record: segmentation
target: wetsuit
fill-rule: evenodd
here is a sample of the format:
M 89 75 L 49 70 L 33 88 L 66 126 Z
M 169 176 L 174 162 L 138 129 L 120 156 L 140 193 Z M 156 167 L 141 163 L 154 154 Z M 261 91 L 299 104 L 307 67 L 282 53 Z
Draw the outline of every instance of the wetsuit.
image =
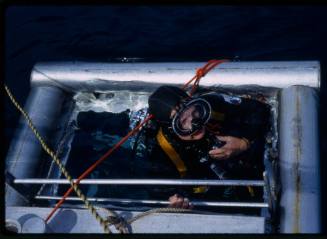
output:
M 159 179 L 171 178 L 175 179 L 181 177 L 180 173 L 165 151 L 161 147 L 157 139 L 158 132 L 160 128 L 167 139 L 179 155 L 185 164 L 187 171 L 183 179 L 217 179 L 217 175 L 210 167 L 210 163 L 201 161 L 201 158 L 206 157 L 212 143 L 212 136 L 208 134 L 201 140 L 192 142 L 180 140 L 166 125 L 160 125 L 153 121 L 139 133 L 130 158 L 128 152 L 123 148 L 119 149 L 107 162 L 113 167 L 108 168 L 104 166 L 100 168 L 109 174 L 105 177 L 114 178 L 161 178 Z M 244 137 L 251 142 L 251 146 L 247 151 L 236 157 L 226 160 L 221 160 L 222 166 L 227 173 L 226 177 L 229 179 L 262 179 L 263 163 L 264 137 L 266 129 L 269 124 L 269 106 L 254 100 L 235 97 L 231 97 L 226 95 L 210 92 L 198 96 L 207 100 L 215 113 L 208 123 L 208 131 L 217 132 L 221 135 L 240 137 Z M 104 134 L 124 136 L 128 130 L 128 113 L 119 114 L 87 112 L 88 113 L 80 113 L 78 120 L 79 127 L 84 130 L 93 134 L 99 130 Z M 142 186 L 134 190 L 138 193 L 142 191 L 141 189 L 146 188 L 145 194 L 150 193 L 149 198 L 165 199 L 175 193 L 183 194 L 192 198 L 200 197 L 212 195 L 215 200 L 217 195 L 224 195 L 222 191 L 221 187 L 212 187 L 205 193 L 194 193 L 194 189 L 190 187 L 184 187 L 176 189 L 176 186 L 153 187 L 146 187 Z M 98 152 L 95 159 L 99 158 L 107 149 L 108 145 Z M 93 150 L 91 155 L 95 156 Z M 115 168 L 115 170 L 108 170 L 111 168 Z M 137 194 L 133 192 L 133 197 Z
M 195 141 L 184 141 L 178 138 L 170 128 L 164 125 L 155 124 L 155 122 L 143 131 L 147 139 L 145 143 L 151 149 L 148 153 L 148 157 L 150 162 L 147 174 L 148 178 L 180 178 L 181 176 L 176 166 L 162 147 L 156 138 L 159 129 L 162 128 L 162 133 L 182 159 L 187 169 L 186 175 L 181 177 L 185 179 L 215 179 L 219 178 L 215 172 L 210 167 L 212 160 L 207 155 L 208 151 L 211 150 L 213 134 L 245 138 L 250 142 L 250 146 L 248 150 L 235 157 L 225 160 L 215 160 L 215 162 L 220 162 L 218 166 L 226 172 L 224 179 L 262 179 L 263 165 L 264 138 L 269 122 L 269 106 L 256 100 L 234 97 L 214 92 L 210 92 L 198 96 L 208 101 L 213 109 L 212 117 L 208 123 L 206 135 L 201 140 Z M 209 190 L 202 190 L 202 193 L 197 192 L 196 194 L 194 189 L 170 190 L 166 188 L 165 193 L 173 193 L 175 192 L 192 197 L 202 197 L 203 193 L 216 195 L 222 193 L 222 189 L 218 187 L 214 187 Z M 203 160 L 207 156 L 208 160 Z

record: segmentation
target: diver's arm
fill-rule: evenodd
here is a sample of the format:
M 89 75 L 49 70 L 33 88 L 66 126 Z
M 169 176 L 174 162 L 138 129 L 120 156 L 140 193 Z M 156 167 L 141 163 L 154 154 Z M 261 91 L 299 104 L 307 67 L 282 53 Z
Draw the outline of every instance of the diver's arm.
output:
M 239 138 L 245 138 L 251 143 L 266 131 L 269 120 L 270 110 L 270 106 L 257 100 L 231 96 L 227 96 L 223 94 L 211 94 L 207 94 L 200 96 L 210 103 L 214 112 L 219 112 L 225 116 L 222 122 L 218 122 L 218 125 L 222 128 L 219 130 L 222 135 L 238 137 Z
M 224 146 L 218 149 L 211 150 L 209 153 L 212 158 L 217 159 L 227 159 L 234 156 L 238 155 L 245 151 L 249 150 L 256 141 L 261 140 L 265 133 L 268 126 L 269 120 L 269 106 L 263 103 L 259 102 L 255 100 L 247 99 L 243 99 L 241 103 L 237 105 L 232 104 L 225 102 L 227 111 L 227 118 L 225 126 L 225 136 L 216 136 L 220 140 L 226 142 Z

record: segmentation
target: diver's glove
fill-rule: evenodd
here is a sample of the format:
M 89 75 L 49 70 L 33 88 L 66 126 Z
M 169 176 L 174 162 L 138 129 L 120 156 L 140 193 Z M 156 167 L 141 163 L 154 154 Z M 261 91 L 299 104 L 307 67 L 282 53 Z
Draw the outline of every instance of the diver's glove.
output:
M 213 149 L 209 151 L 210 158 L 222 160 L 224 159 L 228 159 L 232 157 L 236 156 L 247 150 L 250 146 L 250 144 L 248 140 L 244 138 L 240 138 L 231 136 L 216 136 L 219 140 L 225 142 L 225 143 L 222 147 Z

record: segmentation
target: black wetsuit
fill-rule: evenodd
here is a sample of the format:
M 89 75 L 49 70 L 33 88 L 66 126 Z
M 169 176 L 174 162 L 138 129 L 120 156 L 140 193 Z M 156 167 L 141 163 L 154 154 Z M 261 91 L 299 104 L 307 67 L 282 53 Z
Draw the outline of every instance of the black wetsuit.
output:
M 209 101 L 214 111 L 218 111 L 224 114 L 224 119 L 220 124 L 219 130 L 221 135 L 244 137 L 252 143 L 250 149 L 235 158 L 222 161 L 224 169 L 228 173 L 227 177 L 231 179 L 261 179 L 263 170 L 264 135 L 269 123 L 269 106 L 255 100 L 232 97 L 212 92 L 199 96 Z M 151 178 L 164 179 L 171 178 L 175 179 L 180 178 L 180 174 L 171 160 L 159 145 L 156 137 L 160 126 L 153 121 L 139 133 L 131 155 L 126 148 L 121 148 L 99 167 L 100 172 L 99 177 L 118 178 Z M 212 144 L 209 134 L 201 140 L 192 142 L 180 140 L 169 128 L 162 126 L 163 133 L 171 143 L 183 160 L 187 168 L 187 173 L 184 179 L 217 179 L 217 175 L 211 170 L 208 162 L 201 163 L 200 158 L 206 156 Z M 78 114 L 78 126 L 87 136 L 83 136 L 82 141 L 93 138 L 97 131 L 101 131 L 103 135 L 115 135 L 124 136 L 128 131 L 128 113 L 124 112 L 120 114 L 86 112 Z M 211 196 L 214 200 L 220 195 L 224 195 L 225 189 L 220 187 L 211 187 L 207 193 L 194 194 L 192 187 L 182 187 L 170 186 L 156 187 L 134 186 L 128 190 L 128 194 L 140 198 L 161 199 L 165 200 L 174 193 L 180 193 L 193 199 Z M 97 159 L 109 149 L 109 142 L 96 152 L 93 148 L 99 148 L 98 142 L 88 146 L 89 154 L 83 153 L 83 158 Z M 110 195 L 123 197 L 122 194 L 110 191 Z M 81 150 L 86 150 L 84 143 L 82 148 L 75 148 L 81 156 Z M 85 170 L 81 168 L 75 175 L 79 175 Z M 90 163 L 85 163 L 85 167 L 89 167 Z M 109 169 L 105 164 L 110 164 Z M 209 122 L 214 124 L 214 120 Z M 112 185 L 109 189 L 114 189 Z
M 269 124 L 269 114 L 270 110 L 269 106 L 260 102 L 255 100 L 236 97 L 211 92 L 197 96 L 205 99 L 211 104 L 212 110 L 223 114 L 224 118 L 215 129 L 215 119 L 210 119 L 211 130 L 219 130 L 219 135 L 239 137 L 240 138 L 244 137 L 251 143 L 250 148 L 246 151 L 235 157 L 227 160 L 219 160 L 218 166 L 226 170 L 225 179 L 262 179 L 263 167 L 264 138 Z M 212 144 L 212 136 L 207 133 L 203 139 L 196 141 L 184 141 L 179 139 L 168 126 L 158 125 L 154 124 L 144 130 L 146 141 L 146 145 L 152 149 L 148 151 L 148 165 L 147 178 L 180 178 L 180 174 L 172 161 L 160 146 L 156 138 L 157 131 L 161 127 L 165 136 L 180 156 L 184 163 L 187 169 L 187 173 L 184 179 L 217 179 L 218 177 L 210 167 L 212 160 L 204 161 L 200 159 L 206 156 Z M 194 194 L 191 187 L 180 189 L 166 187 L 165 193 L 178 193 L 190 196 L 191 198 L 198 197 L 202 198 L 204 194 L 199 193 Z M 216 196 L 222 193 L 226 188 L 211 187 L 206 195 L 212 194 Z

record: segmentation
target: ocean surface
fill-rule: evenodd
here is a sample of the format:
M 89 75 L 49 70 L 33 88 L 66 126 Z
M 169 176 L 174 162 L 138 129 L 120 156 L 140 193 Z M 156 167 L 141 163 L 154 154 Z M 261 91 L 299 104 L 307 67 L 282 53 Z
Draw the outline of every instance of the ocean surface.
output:
M 69 61 L 73 60 L 88 61 L 117 62 L 132 61 L 136 62 L 185 61 L 205 61 L 215 58 L 226 58 L 239 61 L 296 60 L 320 60 L 322 69 L 321 88 L 321 122 L 325 123 L 326 91 L 327 41 L 327 6 L 319 6 L 202 6 L 190 5 L 162 6 L 158 5 L 152 6 L 102 6 L 98 5 L 82 6 L 34 6 L 9 6 L 5 12 L 4 24 L 5 42 L 5 74 L 4 81 L 12 91 L 19 102 L 24 103 L 30 90 L 29 78 L 33 65 L 38 62 L 47 61 Z M 19 114 L 5 96 L 4 99 L 5 113 L 3 114 L 5 127 L 5 138 L 3 148 L 6 154 L 11 139 L 17 124 Z M 321 133 L 321 155 L 326 155 L 326 136 Z M 326 163 L 322 162 L 322 175 L 326 180 Z M 326 127 L 323 123 L 319 127 L 325 133 Z

